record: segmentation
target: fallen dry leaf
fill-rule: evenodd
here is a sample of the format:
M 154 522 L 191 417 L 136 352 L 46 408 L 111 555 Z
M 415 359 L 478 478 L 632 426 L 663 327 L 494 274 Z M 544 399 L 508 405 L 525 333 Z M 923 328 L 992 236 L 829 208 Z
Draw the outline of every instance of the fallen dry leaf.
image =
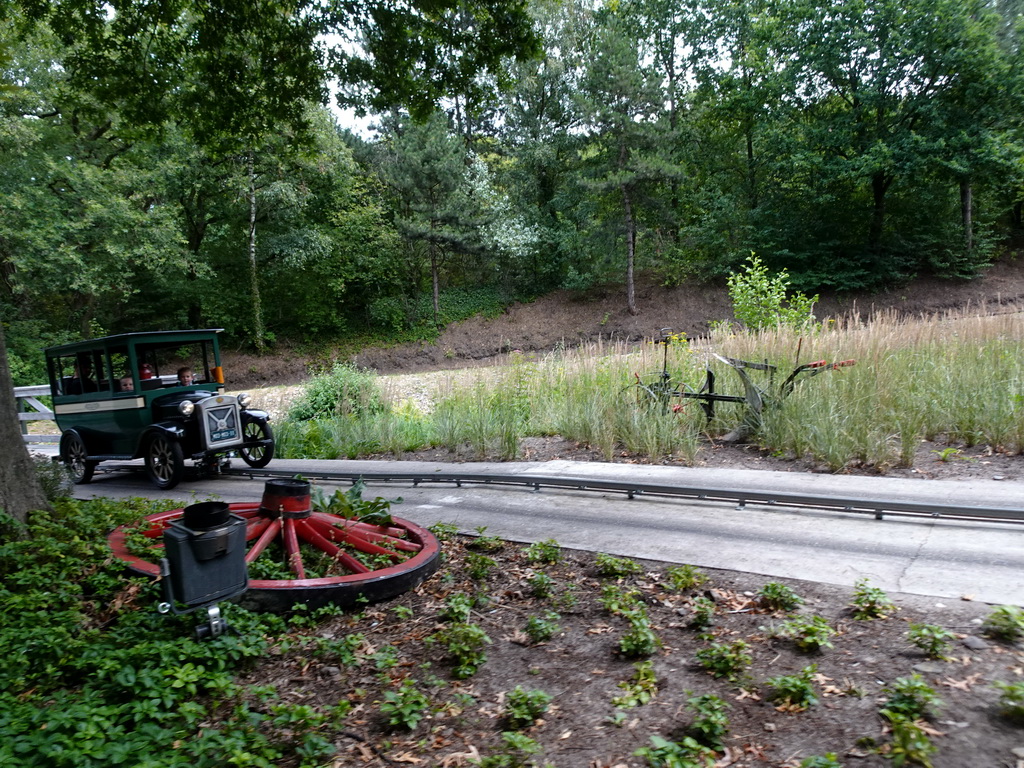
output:
M 977 673 L 969 676 L 963 680 L 954 680 L 948 677 L 947 677 L 940 683 L 943 685 L 955 689 L 965 691 L 969 691 L 971 686 L 975 685 L 981 677 L 981 673 Z
M 471 764 L 471 761 L 475 762 L 480 760 L 480 756 L 479 752 L 475 746 L 470 746 L 468 751 L 453 753 L 442 758 L 439 764 L 439 768 L 451 768 L 454 766 L 463 766 Z
M 414 756 L 412 753 L 407 751 L 398 755 L 388 757 L 392 762 L 416 764 L 424 761 L 423 760 Z

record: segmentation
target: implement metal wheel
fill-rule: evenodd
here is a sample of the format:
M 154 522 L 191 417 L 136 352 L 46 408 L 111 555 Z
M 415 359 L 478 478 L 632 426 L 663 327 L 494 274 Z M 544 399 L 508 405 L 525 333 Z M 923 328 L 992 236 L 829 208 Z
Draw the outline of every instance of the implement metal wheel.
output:
M 433 533 L 409 521 L 394 517 L 390 526 L 372 525 L 321 512 L 313 512 L 305 516 L 271 513 L 258 502 L 229 504 L 230 512 L 246 520 L 247 563 L 251 564 L 259 558 L 272 556 L 270 549 L 280 552 L 293 577 L 289 579 L 249 579 L 249 589 L 239 601 L 248 609 L 282 613 L 301 603 L 311 609 L 333 604 L 345 607 L 394 597 L 419 585 L 435 571 L 439 563 L 440 546 Z M 158 577 L 164 529 L 183 516 L 183 508 L 148 516 L 142 535 L 154 542 L 154 554 L 141 557 L 129 551 L 127 540 L 130 532 L 139 530 L 137 525 L 120 526 L 110 534 L 108 541 L 114 554 L 135 572 Z M 331 575 L 309 578 L 305 558 L 330 561 Z M 374 557 L 382 566 L 374 568 L 362 563 L 342 545 Z

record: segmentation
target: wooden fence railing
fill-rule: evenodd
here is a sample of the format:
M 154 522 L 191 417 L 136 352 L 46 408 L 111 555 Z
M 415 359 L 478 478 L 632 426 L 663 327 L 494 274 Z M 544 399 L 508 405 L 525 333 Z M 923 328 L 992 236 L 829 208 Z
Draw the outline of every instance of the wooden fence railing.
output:
M 39 434 L 28 434 L 28 421 L 54 420 L 54 412 L 37 398 L 50 395 L 50 389 L 49 385 L 15 387 L 14 392 L 18 407 L 18 416 L 21 426 L 21 430 L 25 441 L 42 443 L 57 442 L 60 434 L 43 435 Z

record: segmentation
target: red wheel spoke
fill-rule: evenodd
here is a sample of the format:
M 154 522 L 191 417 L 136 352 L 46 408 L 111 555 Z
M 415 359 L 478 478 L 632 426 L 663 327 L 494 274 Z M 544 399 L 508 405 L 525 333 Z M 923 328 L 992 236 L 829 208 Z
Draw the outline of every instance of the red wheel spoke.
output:
M 246 563 L 252 563 L 264 550 L 278 534 L 281 528 L 281 519 L 267 520 L 267 526 L 263 532 L 251 547 L 245 557 Z
M 283 523 L 283 539 L 286 556 L 289 567 L 298 579 L 306 579 L 295 529 L 295 519 L 286 518 Z
M 357 559 L 329 541 L 318 533 L 311 524 L 299 524 L 295 526 L 298 536 L 303 540 L 326 553 L 336 560 L 351 573 L 368 573 L 371 569 L 361 563 Z
M 335 533 L 347 538 L 341 538 L 336 540 L 350 541 L 360 540 L 388 545 L 393 549 L 408 552 L 420 552 L 421 546 L 413 542 L 384 533 L 383 531 L 393 531 L 397 529 L 359 524 L 353 524 L 349 521 L 329 515 L 313 514 L 310 519 L 323 534 L 333 539 Z
M 317 530 L 320 534 L 333 541 L 345 542 L 363 553 L 377 555 L 385 555 L 398 560 L 398 556 L 394 550 L 383 547 L 368 540 L 359 532 L 348 530 L 341 530 L 322 521 L 310 519 L 309 524 Z
M 394 537 L 404 537 L 406 532 L 401 528 L 375 525 L 341 517 L 327 513 L 317 512 L 313 512 L 311 517 L 322 520 L 341 528 L 357 530 Z

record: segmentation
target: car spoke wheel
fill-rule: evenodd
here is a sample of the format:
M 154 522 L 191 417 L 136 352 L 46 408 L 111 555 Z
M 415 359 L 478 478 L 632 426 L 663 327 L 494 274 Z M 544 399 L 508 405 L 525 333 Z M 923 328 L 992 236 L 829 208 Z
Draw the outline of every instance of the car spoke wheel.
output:
M 246 464 L 254 468 L 263 468 L 270 462 L 274 455 L 274 444 L 272 431 L 269 425 L 258 422 L 251 421 L 246 423 L 243 429 L 244 441 L 250 445 L 240 447 L 239 452 L 241 457 Z
M 88 460 L 86 447 L 81 437 L 75 432 L 70 432 L 65 435 L 62 453 L 63 461 L 74 484 L 84 484 L 89 482 L 92 478 L 97 462 Z
M 272 514 L 255 502 L 229 504 L 229 511 L 246 521 L 247 562 L 251 573 L 266 564 L 274 571 L 289 571 L 292 578 L 250 578 L 248 590 L 241 599 L 242 604 L 251 609 L 282 613 L 301 603 L 311 609 L 333 604 L 345 607 L 394 597 L 419 585 L 435 571 L 439 563 L 440 544 L 430 531 L 406 520 L 393 517 L 388 525 L 369 524 L 326 513 L 314 512 L 305 517 Z M 160 575 L 159 561 L 163 554 L 162 537 L 164 529 L 184 515 L 182 508 L 145 517 L 150 526 L 140 533 L 145 539 L 138 539 L 139 525 L 131 524 L 116 528 L 108 540 L 114 555 L 125 562 L 132 570 L 155 577 Z M 140 557 L 140 542 L 146 553 Z
M 145 464 L 147 473 L 151 482 L 160 489 L 169 489 L 175 487 L 181 480 L 184 470 L 184 463 L 183 452 L 180 444 L 164 435 L 156 434 L 150 440 L 145 451 Z

